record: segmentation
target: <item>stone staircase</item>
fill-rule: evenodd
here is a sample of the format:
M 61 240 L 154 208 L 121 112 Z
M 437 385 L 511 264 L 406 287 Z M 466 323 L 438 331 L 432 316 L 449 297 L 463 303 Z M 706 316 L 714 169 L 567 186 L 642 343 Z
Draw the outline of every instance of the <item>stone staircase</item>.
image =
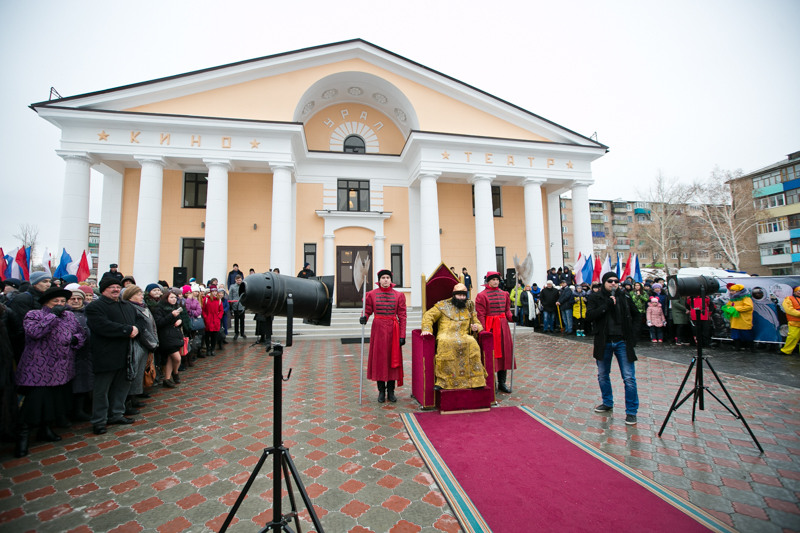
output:
M 362 326 L 358 323 L 361 315 L 361 309 L 342 309 L 334 308 L 332 312 L 331 325 L 328 327 L 303 324 L 302 319 L 294 319 L 293 324 L 293 340 L 319 340 L 337 338 L 360 338 L 362 333 Z M 422 312 L 420 308 L 408 308 L 407 313 L 407 322 L 406 331 L 409 343 L 411 331 L 420 328 L 421 324 Z M 284 340 L 286 331 L 286 317 L 275 317 L 273 324 L 273 339 Z M 248 312 L 245 316 L 245 330 L 248 337 L 255 339 L 255 322 L 253 318 L 253 314 Z M 368 339 L 372 318 L 365 328 L 365 333 Z M 228 336 L 232 338 L 234 330 L 230 327 Z

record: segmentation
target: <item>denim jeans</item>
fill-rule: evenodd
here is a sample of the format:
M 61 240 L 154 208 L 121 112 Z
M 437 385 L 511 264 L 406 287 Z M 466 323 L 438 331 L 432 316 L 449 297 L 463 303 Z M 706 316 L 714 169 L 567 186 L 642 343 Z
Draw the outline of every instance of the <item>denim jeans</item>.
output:
M 570 308 L 561 310 L 562 321 L 564 329 L 564 333 L 572 333 L 573 323 L 573 318 L 572 309 Z
M 553 331 L 554 317 L 555 313 L 546 311 L 543 311 L 543 331 Z
M 637 414 L 639 404 L 634 363 L 628 361 L 626 353 L 626 345 L 625 341 L 606 343 L 603 360 L 596 360 L 598 371 L 598 380 L 604 405 L 613 407 L 614 403 L 610 375 L 611 366 L 614 358 L 616 356 L 624 384 L 625 394 L 626 414 L 633 415 Z

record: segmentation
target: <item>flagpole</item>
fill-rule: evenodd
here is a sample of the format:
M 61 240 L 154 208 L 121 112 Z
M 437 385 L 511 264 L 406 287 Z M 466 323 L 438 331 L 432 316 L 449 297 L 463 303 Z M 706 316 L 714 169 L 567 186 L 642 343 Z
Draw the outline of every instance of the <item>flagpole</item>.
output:
M 360 361 L 360 376 L 359 399 L 359 404 L 362 405 L 363 389 L 363 376 L 364 360 L 365 328 L 365 324 L 362 324 L 361 352 Z M 366 316 L 365 315 L 365 301 L 367 285 L 367 277 L 365 273 L 363 286 L 362 307 L 362 317 Z

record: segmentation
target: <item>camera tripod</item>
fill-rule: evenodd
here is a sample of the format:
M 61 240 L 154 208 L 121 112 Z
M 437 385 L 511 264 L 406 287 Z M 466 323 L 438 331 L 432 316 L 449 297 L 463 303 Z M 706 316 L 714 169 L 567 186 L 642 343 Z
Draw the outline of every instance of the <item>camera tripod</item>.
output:
M 704 400 L 704 393 L 708 393 L 735 418 L 741 421 L 762 454 L 763 449 L 717 373 L 710 362 L 708 356 L 704 356 L 702 348 L 703 340 L 703 324 L 708 322 L 706 305 L 705 290 L 701 290 L 701 308 L 694 307 L 695 314 L 698 318 L 694 321 L 697 352 L 693 357 L 690 365 L 677 392 L 667 415 L 658 433 L 659 438 L 661 436 L 669 419 L 673 412 L 678 410 L 689 398 L 693 398 L 692 407 L 692 422 L 694 422 L 698 404 L 701 411 L 705 409 Z M 703 368 L 704 362 L 708 367 L 730 403 L 730 407 L 705 385 L 703 377 Z M 680 396 L 695 365 L 696 369 L 694 388 L 690 391 L 679 401 Z
M 284 379 L 282 372 L 283 345 L 277 343 L 267 347 L 267 352 L 273 359 L 274 370 L 273 411 L 273 446 L 264 449 L 260 458 L 218 533 L 224 533 L 230 524 L 267 458 L 272 455 L 273 463 L 272 480 L 273 518 L 259 533 L 270 531 L 277 533 L 283 531 L 294 533 L 289 524 L 293 520 L 297 531 L 301 531 L 297 507 L 292 484 L 293 479 L 308 512 L 315 529 L 319 533 L 325 533 L 314 510 L 313 506 L 288 449 L 282 443 L 282 382 L 290 380 L 291 368 Z M 286 346 L 292 346 L 292 301 L 291 293 L 287 299 L 287 333 Z M 292 510 L 284 515 L 281 508 L 282 479 L 285 479 Z

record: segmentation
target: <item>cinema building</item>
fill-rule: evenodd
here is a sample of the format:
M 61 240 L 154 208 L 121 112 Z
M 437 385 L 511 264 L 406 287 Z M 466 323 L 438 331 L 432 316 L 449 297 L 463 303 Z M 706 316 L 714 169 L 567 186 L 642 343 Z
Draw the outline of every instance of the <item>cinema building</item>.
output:
M 100 272 L 113 261 L 142 285 L 161 279 L 173 281 L 173 267 L 186 267 L 189 277 L 224 279 L 232 264 L 259 272 L 278 266 L 283 274 L 295 275 L 307 261 L 318 275 L 336 275 L 335 303 L 342 307 L 361 305 L 351 278 L 355 255 L 369 253 L 371 272 L 390 267 L 410 306 L 420 306 L 420 275 L 430 273 L 443 261 L 459 270 L 466 266 L 476 282 L 487 271 L 513 267 L 513 257 L 532 255 L 537 276 L 543 282 L 546 266 L 563 264 L 562 231 L 559 196 L 571 190 L 573 214 L 570 256 L 593 249 L 588 187 L 592 182 L 591 163 L 607 151 L 604 145 L 471 86 L 360 39 L 264 57 L 110 89 L 33 104 L 31 108 L 62 131 L 58 154 L 66 161 L 60 245 L 69 251 L 85 249 L 88 221 L 90 168 L 104 175 L 99 256 Z

